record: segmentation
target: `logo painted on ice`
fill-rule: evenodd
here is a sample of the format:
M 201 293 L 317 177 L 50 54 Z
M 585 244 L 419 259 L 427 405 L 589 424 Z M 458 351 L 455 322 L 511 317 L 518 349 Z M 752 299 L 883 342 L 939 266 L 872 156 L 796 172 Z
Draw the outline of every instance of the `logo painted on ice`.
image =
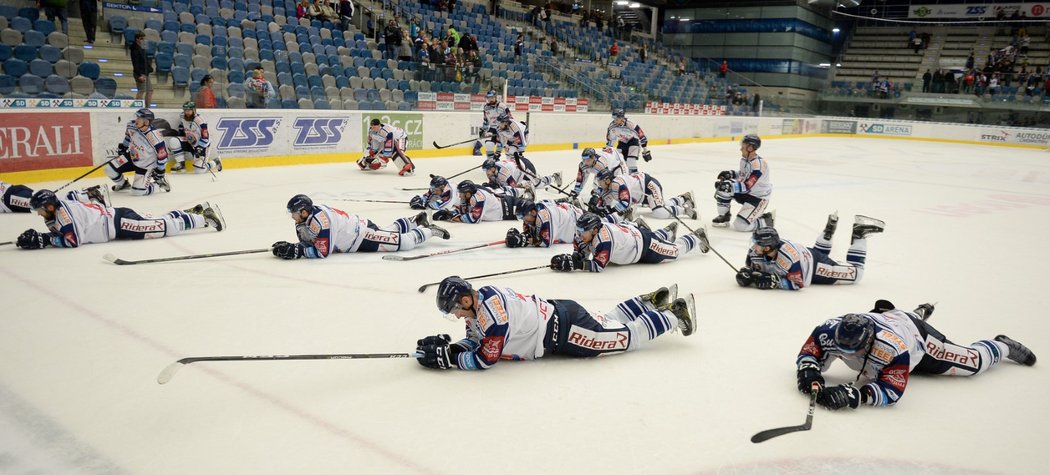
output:
M 266 118 L 225 118 L 220 120 L 215 127 L 222 133 L 218 145 L 218 150 L 250 150 L 265 149 L 273 143 L 275 133 L 282 119 L 270 117 Z
M 342 138 L 344 130 L 348 121 L 346 118 L 332 118 L 297 118 L 293 124 L 293 128 L 296 129 L 296 136 L 293 142 L 293 147 L 297 148 L 301 147 L 305 148 L 334 146 L 338 145 Z

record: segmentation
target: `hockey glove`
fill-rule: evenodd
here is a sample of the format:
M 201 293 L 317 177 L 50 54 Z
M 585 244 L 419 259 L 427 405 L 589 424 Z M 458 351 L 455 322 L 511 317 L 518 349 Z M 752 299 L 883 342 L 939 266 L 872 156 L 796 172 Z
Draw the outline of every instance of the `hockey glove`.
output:
M 479 139 L 484 139 L 489 137 L 488 132 L 488 130 L 484 128 L 480 128 L 478 134 Z
M 448 209 L 441 209 L 432 214 L 432 220 L 437 221 L 450 221 L 458 215 L 454 212 Z
M 179 124 L 177 137 L 180 137 L 185 138 L 186 136 L 185 129 L 184 125 L 180 124 Z
M 274 242 L 272 246 L 272 252 L 274 256 L 288 260 L 301 258 L 305 256 L 305 247 L 300 243 L 292 243 L 285 241 Z
M 818 365 L 810 361 L 806 361 L 799 365 L 797 372 L 797 382 L 799 391 L 805 394 L 809 394 L 814 383 L 818 384 L 818 390 L 824 390 L 825 381 L 822 376 Z
M 717 176 L 718 181 L 730 180 L 736 178 L 737 174 L 735 171 L 730 170 L 726 170 L 719 173 L 718 178 Z
M 423 366 L 430 368 L 446 370 L 452 368 L 450 357 L 450 347 L 449 349 L 450 337 L 446 334 L 429 336 L 417 341 L 417 346 L 416 351 L 423 355 L 416 360 Z
M 52 245 L 50 232 L 42 235 L 34 229 L 29 229 L 19 235 L 16 241 L 16 246 L 23 249 L 42 249 L 48 246 Z
M 934 305 L 929 303 L 925 303 L 918 306 L 913 312 L 919 316 L 924 322 L 931 316 L 934 311 Z
M 887 300 L 883 299 L 878 299 L 873 306 L 873 309 L 869 312 L 874 313 L 883 313 L 895 309 L 895 305 L 891 302 Z
M 716 183 L 715 187 L 718 192 L 725 193 L 733 193 L 733 184 L 731 180 L 722 180 Z
M 493 152 L 492 157 L 493 160 L 497 160 L 497 162 L 500 158 L 502 153 L 501 150 L 497 150 Z
M 765 273 L 756 273 L 754 276 L 754 285 L 760 289 L 780 289 L 781 278 L 775 274 Z
M 422 196 L 417 195 L 413 197 L 410 201 L 410 208 L 418 210 L 426 209 L 426 205 Z
M 562 254 L 553 256 L 551 262 L 550 267 L 556 271 L 568 272 L 576 270 L 582 270 L 584 266 L 584 259 L 582 253 L 575 253 L 571 254 Z
M 506 237 L 506 246 L 510 248 L 517 248 L 526 247 L 528 244 L 528 240 L 525 234 L 521 233 L 518 229 L 514 228 L 510 228 L 507 232 Z
M 206 156 L 206 149 L 202 146 L 198 145 L 194 147 L 193 152 L 194 156 L 197 157 L 202 158 Z
M 642 157 L 645 162 L 648 162 L 652 160 L 652 157 L 650 152 L 648 149 L 644 149 L 642 153 Z
M 123 143 L 122 143 L 118 145 L 117 150 L 117 155 L 120 156 L 124 156 L 129 159 L 130 159 L 129 150 L 128 145 Z
M 736 281 L 739 286 L 744 287 L 751 286 L 754 280 L 753 271 L 749 268 L 744 267 L 739 270 L 736 275 Z
M 861 401 L 861 390 L 849 385 L 839 385 L 820 390 L 817 396 L 817 403 L 826 408 L 832 410 L 837 410 L 848 406 L 854 409 L 860 405 Z

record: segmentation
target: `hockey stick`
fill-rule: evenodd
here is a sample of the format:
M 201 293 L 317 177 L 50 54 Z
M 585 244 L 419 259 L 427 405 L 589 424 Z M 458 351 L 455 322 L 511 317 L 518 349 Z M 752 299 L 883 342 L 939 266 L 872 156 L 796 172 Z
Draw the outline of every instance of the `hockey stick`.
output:
M 108 253 L 103 256 L 103 259 L 117 265 L 130 265 L 151 263 L 177 261 L 237 255 L 270 252 L 272 248 L 266 248 L 262 249 L 257 249 L 223 252 L 172 257 L 137 260 L 126 260 L 120 259 L 112 254 Z
M 489 274 L 462 278 L 465 280 L 469 280 L 504 275 L 516 273 L 550 267 L 550 264 L 508 271 Z M 418 289 L 418 292 L 423 293 L 428 287 L 440 284 L 441 281 L 425 284 Z
M 806 431 L 811 429 L 818 390 L 818 388 L 815 384 L 810 393 L 810 397 L 808 411 L 805 423 L 800 425 L 777 428 L 763 431 L 756 434 L 750 439 L 752 443 L 760 443 L 775 437 L 799 431 Z
M 57 192 L 67 187 L 80 180 L 110 163 L 114 159 L 118 156 L 111 157 L 101 164 L 97 166 L 66 184 L 52 191 Z
M 357 202 L 374 203 L 383 203 L 404 204 L 408 204 L 410 203 L 405 201 L 383 200 L 359 199 L 334 199 L 337 201 Z
M 708 246 L 712 252 L 713 252 L 724 262 L 733 270 L 734 274 L 737 272 L 737 268 L 731 263 L 714 248 L 708 240 Z M 696 232 L 686 223 L 682 220 L 670 209 L 665 206 L 664 209 L 667 209 L 671 216 L 686 228 L 691 234 Z
M 378 359 L 401 358 L 418 358 L 422 356 L 418 353 L 365 353 L 363 354 L 316 354 L 294 355 L 269 355 L 219 356 L 191 357 L 181 359 L 165 367 L 157 378 L 158 384 L 164 384 L 170 381 L 184 365 L 202 361 L 257 361 L 280 360 L 318 360 L 341 359 Z
M 506 240 L 492 242 L 458 249 L 451 249 L 422 255 L 410 256 L 403 256 L 392 254 L 387 254 L 382 257 L 383 260 L 396 261 L 407 261 L 449 254 L 482 248 L 496 245 L 505 244 Z
M 13 241 L 9 241 L 5 242 L 0 242 L 0 246 L 13 244 L 15 242 Z
M 432 145 L 437 149 L 442 149 L 451 147 L 456 145 L 460 145 L 464 144 L 478 140 L 478 138 L 472 138 L 467 140 L 446 145 L 443 146 L 438 144 L 435 140 Z

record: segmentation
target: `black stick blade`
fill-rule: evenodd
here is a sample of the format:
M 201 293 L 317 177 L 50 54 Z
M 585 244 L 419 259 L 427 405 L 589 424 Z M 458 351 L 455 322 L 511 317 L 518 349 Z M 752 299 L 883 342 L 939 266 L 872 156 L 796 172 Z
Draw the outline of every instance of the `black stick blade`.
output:
M 811 424 L 803 424 L 801 425 L 784 427 L 766 430 L 756 434 L 750 439 L 752 443 L 760 443 L 779 436 L 795 432 L 808 430 L 811 428 Z

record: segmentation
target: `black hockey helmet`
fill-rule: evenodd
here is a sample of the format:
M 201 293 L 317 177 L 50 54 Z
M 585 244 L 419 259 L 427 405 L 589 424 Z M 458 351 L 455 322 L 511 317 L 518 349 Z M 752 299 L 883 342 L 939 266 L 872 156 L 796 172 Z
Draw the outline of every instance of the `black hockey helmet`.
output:
M 761 146 L 761 140 L 759 136 L 755 134 L 747 134 L 742 138 L 742 143 L 750 145 L 757 151 Z
M 45 189 L 39 189 L 33 193 L 30 199 L 30 208 L 35 210 L 40 209 L 49 204 L 56 207 L 59 206 L 59 199 L 53 191 Z
M 511 116 L 506 113 L 502 113 L 498 116 L 497 121 L 502 124 L 508 124 L 513 120 Z
M 303 210 L 311 211 L 313 207 L 313 203 L 311 198 L 304 194 L 297 194 L 290 199 L 287 205 L 287 211 L 291 214 L 297 213 Z
M 470 283 L 458 276 L 450 276 L 442 280 L 438 286 L 436 298 L 436 305 L 441 312 L 446 314 L 451 313 L 461 297 L 471 295 L 473 289 Z
M 537 209 L 537 203 L 531 200 L 525 199 L 519 199 L 516 203 L 516 212 L 519 216 L 523 216 L 532 211 Z
M 135 118 L 142 118 L 146 119 L 151 122 L 155 119 L 155 115 L 150 109 L 146 108 L 141 108 L 135 112 Z
M 431 179 L 429 186 L 431 191 L 441 190 L 448 185 L 447 179 L 442 176 L 438 175 L 430 175 Z
M 875 327 L 873 321 L 865 315 L 859 314 L 846 314 L 840 321 L 836 327 L 835 334 L 835 344 L 842 351 L 846 353 L 854 353 L 867 347 L 874 336 Z
M 596 153 L 595 149 L 591 147 L 587 147 L 582 151 L 581 156 L 584 159 L 591 159 L 595 157 Z
M 482 162 L 482 169 L 484 170 L 488 170 L 492 168 L 496 168 L 496 164 L 497 160 L 493 158 L 488 158 Z
M 577 235 L 581 235 L 584 232 L 591 231 L 599 228 L 602 224 L 602 218 L 594 213 L 587 212 L 581 215 L 576 222 L 576 231 Z
M 615 178 L 615 174 L 613 170 L 607 168 L 598 172 L 596 175 L 597 180 L 600 182 L 607 180 L 611 180 Z
M 752 243 L 763 246 L 777 248 L 781 245 L 781 241 L 775 228 L 767 226 L 757 228 L 753 233 L 752 238 Z
M 376 118 L 373 118 L 370 122 L 370 126 L 377 126 L 381 125 L 381 123 L 380 119 Z
M 494 90 L 489 90 L 486 94 L 486 100 L 488 100 L 494 98 L 498 98 L 498 93 Z
M 612 118 L 615 119 L 625 118 L 625 113 L 624 109 L 617 108 L 619 109 L 614 109 L 612 112 Z
M 469 180 L 464 180 L 457 185 L 457 191 L 462 194 L 466 194 L 473 195 L 477 192 L 478 186 L 473 182 Z

